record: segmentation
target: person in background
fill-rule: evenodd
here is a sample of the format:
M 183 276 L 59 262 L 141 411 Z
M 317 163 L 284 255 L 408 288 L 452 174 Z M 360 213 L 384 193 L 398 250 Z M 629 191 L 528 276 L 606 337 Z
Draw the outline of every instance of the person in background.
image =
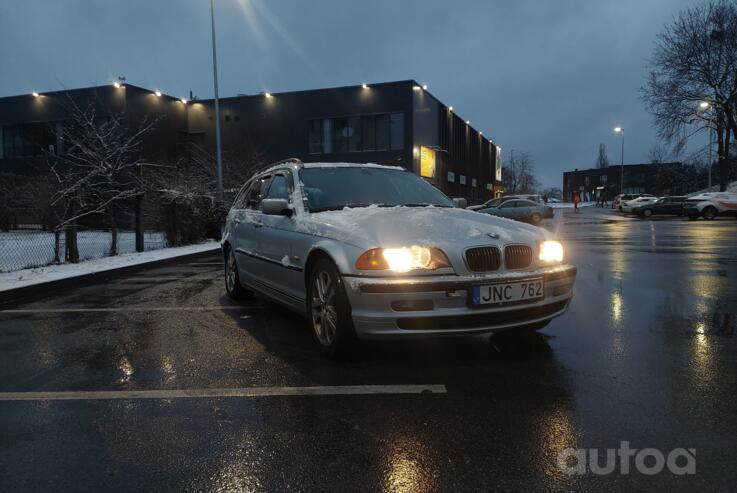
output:
M 579 194 L 575 193 L 574 196 L 573 200 L 574 204 L 574 212 L 576 213 L 580 212 L 578 210 L 578 206 L 580 202 L 580 198 Z

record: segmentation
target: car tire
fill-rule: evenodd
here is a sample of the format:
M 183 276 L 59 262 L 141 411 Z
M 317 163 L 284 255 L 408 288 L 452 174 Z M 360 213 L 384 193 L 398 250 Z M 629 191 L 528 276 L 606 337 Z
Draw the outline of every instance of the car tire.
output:
M 650 218 L 652 215 L 652 210 L 648 209 L 644 209 L 642 213 L 642 216 L 646 218 Z
M 717 209 L 712 206 L 708 206 L 703 209 L 702 214 L 703 218 L 707 220 L 712 220 L 716 217 L 717 213 Z
M 233 250 L 231 248 L 227 248 L 225 258 L 225 283 L 227 295 L 232 299 L 237 300 L 249 299 L 254 293 L 241 285 L 238 271 L 237 264 Z
M 539 225 L 541 221 L 541 215 L 537 213 L 533 213 L 530 217 L 530 220 L 531 224 L 535 225 Z
M 354 346 L 356 341 L 356 336 L 352 318 L 350 303 L 346 294 L 342 278 L 333 262 L 326 258 L 320 258 L 311 270 L 308 281 L 307 292 L 307 307 L 310 326 L 325 355 L 332 358 L 339 358 L 347 355 Z

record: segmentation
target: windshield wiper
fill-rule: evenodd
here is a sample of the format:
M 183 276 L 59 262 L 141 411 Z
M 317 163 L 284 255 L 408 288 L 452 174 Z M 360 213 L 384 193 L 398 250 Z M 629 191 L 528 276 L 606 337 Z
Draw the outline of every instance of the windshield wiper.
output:
M 436 207 L 442 207 L 447 208 L 451 206 L 441 204 L 427 203 L 403 203 L 405 204 L 400 204 L 401 206 L 408 207 L 427 207 L 431 206 Z
M 311 208 L 309 212 L 313 213 L 327 211 L 341 210 L 346 207 L 351 208 L 368 207 L 374 204 L 366 203 L 347 203 L 343 204 L 338 204 L 327 206 L 315 208 Z M 380 206 L 384 204 L 382 204 L 376 204 Z

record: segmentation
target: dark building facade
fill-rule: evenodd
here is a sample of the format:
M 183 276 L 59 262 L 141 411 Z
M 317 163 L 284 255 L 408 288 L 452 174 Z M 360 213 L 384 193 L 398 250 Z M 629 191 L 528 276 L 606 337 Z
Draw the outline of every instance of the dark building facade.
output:
M 609 201 L 619 194 L 657 193 L 656 178 L 659 170 L 665 167 L 681 166 L 681 163 L 650 163 L 646 164 L 631 164 L 623 166 L 623 187 L 621 187 L 622 177 L 622 166 L 618 165 L 600 168 L 563 172 L 563 194 L 565 200 L 572 200 L 573 194 L 577 193 L 586 199 L 593 200 L 598 196 L 598 192 L 603 192 L 605 198 Z
M 112 115 L 122 115 L 124 119 L 123 125 L 129 129 L 139 128 L 144 119 L 155 119 L 155 124 L 143 142 L 141 152 L 151 161 L 164 161 L 173 159 L 178 151 L 177 143 L 187 138 L 187 107 L 178 99 L 128 84 L 120 84 L 119 87 L 109 85 L 39 94 L 32 94 L 0 98 L 0 171 L 21 174 L 32 174 L 42 171 L 47 155 L 64 154 L 61 132 L 62 126 L 70 121 L 75 108 L 85 110 L 92 105 L 98 118 L 105 118 Z
M 473 204 L 492 197 L 501 180 L 501 150 L 414 80 L 270 94 L 242 95 L 220 99 L 220 124 L 224 160 L 237 161 L 240 154 L 257 153 L 267 162 L 294 157 L 307 162 L 370 162 L 402 166 L 420 175 L 450 196 L 466 197 Z M 135 128 L 145 118 L 156 118 L 155 130 L 146 136 L 142 150 L 144 157 L 152 162 L 170 160 L 187 148 L 198 148 L 208 154 L 215 155 L 214 100 L 185 101 L 129 84 L 113 84 L 91 88 L 0 98 L 0 172 L 29 173 L 34 169 L 33 164 L 42 161 L 47 152 L 63 153 L 56 135 L 61 125 L 69 119 L 71 104 L 85 105 L 92 102 L 99 107 L 99 114 L 124 114 L 129 128 Z

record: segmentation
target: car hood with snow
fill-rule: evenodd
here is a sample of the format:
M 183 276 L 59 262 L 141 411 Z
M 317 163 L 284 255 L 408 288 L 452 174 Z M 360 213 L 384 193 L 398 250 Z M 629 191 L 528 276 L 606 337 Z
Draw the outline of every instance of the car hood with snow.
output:
M 503 245 L 513 243 L 534 245 L 541 241 L 553 238 L 552 234 L 543 229 L 515 221 L 457 208 L 431 207 L 390 207 L 368 206 L 370 207 L 351 208 L 310 214 L 302 225 L 309 233 L 348 243 L 361 248 L 386 247 L 395 247 L 413 245 L 434 246 L 444 249 L 455 249 L 483 245 Z

